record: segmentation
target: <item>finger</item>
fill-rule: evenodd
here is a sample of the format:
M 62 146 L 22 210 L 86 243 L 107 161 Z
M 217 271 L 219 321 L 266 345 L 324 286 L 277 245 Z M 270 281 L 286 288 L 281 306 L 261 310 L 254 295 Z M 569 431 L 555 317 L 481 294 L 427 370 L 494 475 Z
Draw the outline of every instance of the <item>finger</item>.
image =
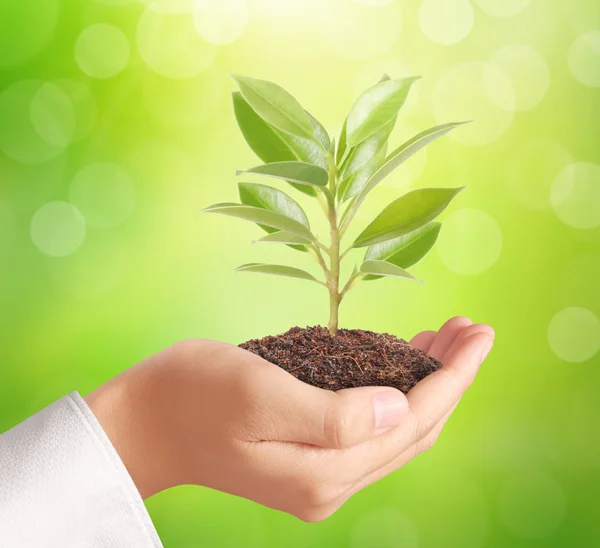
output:
M 437 331 L 423 331 L 415 336 L 410 342 L 412 346 L 421 350 L 426 353 L 428 353 L 433 342 L 437 334 Z
M 459 400 L 474 379 L 483 360 L 493 345 L 493 338 L 488 332 L 478 332 L 471 335 L 452 348 L 447 354 L 443 367 L 416 385 L 409 393 L 407 397 L 411 413 L 416 417 L 415 442 L 425 437 Z
M 304 383 L 286 373 L 286 379 L 279 378 L 276 383 L 268 382 L 272 387 L 263 393 L 263 400 L 268 407 L 262 414 L 267 415 L 271 423 L 269 431 L 272 441 L 284 441 L 308 444 L 331 449 L 342 449 L 355 446 L 373 438 L 401 422 L 408 413 L 408 404 L 405 395 L 397 389 L 386 387 L 365 387 L 348 389 L 335 392 L 320 389 Z M 268 383 L 262 382 L 263 387 Z
M 456 338 L 464 328 L 465 328 L 473 324 L 469 318 L 458 316 L 449 320 L 441 327 L 430 348 L 428 354 L 439 361 L 443 362 L 445 356 Z

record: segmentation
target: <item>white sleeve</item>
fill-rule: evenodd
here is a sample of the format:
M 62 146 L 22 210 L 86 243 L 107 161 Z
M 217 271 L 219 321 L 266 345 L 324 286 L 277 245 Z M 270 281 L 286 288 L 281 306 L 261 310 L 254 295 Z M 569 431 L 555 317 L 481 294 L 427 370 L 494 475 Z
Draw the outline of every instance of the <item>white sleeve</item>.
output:
M 82 398 L 73 392 L 0 436 L 0 547 L 21 548 L 158 548 L 162 546 L 141 498 L 125 467 L 99 423 Z

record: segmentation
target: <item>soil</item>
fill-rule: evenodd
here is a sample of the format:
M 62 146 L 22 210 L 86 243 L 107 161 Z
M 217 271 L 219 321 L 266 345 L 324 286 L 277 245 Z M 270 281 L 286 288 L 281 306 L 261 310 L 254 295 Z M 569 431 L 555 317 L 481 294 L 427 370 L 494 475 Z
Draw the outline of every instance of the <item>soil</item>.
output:
M 334 338 L 325 327 L 316 326 L 304 328 L 294 327 L 284 334 L 251 340 L 238 346 L 258 355 L 285 370 L 300 380 L 317 387 L 333 391 L 349 388 L 367 386 L 389 386 L 394 387 L 406 393 L 421 380 L 441 367 L 439 362 L 422 351 L 413 347 L 407 342 L 392 335 L 375 333 L 369 331 L 340 329 Z

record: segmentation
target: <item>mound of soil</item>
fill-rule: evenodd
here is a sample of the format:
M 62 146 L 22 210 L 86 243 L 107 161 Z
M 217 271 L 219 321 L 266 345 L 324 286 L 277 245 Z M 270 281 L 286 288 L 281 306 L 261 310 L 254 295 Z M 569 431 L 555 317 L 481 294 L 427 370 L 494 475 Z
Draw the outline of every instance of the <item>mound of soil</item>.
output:
M 391 386 L 406 393 L 420 381 L 441 367 L 439 362 L 425 353 L 393 335 L 376 333 L 368 331 L 340 329 L 334 338 L 325 327 L 316 326 L 304 328 L 294 327 L 284 334 L 247 341 L 239 346 L 282 368 L 300 380 L 314 386 L 332 391 L 363 386 Z

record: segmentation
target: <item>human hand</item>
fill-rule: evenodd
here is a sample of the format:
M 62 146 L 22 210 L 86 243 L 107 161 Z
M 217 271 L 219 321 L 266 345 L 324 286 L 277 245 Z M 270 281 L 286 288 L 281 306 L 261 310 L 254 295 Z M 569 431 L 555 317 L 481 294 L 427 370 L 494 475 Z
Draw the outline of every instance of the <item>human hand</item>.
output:
M 181 484 L 196 484 L 241 496 L 309 521 L 320 521 L 334 512 L 354 493 L 393 471 L 433 445 L 447 419 L 476 374 L 493 343 L 493 330 L 487 325 L 473 325 L 469 319 L 458 317 L 447 322 L 438 332 L 423 332 L 410 341 L 443 363 L 443 368 L 418 384 L 406 397 L 396 389 L 380 387 L 356 388 L 333 393 L 310 386 L 255 355 L 231 345 L 203 340 L 181 342 L 127 371 L 89 395 L 86 400 L 120 454 L 143 498 Z

